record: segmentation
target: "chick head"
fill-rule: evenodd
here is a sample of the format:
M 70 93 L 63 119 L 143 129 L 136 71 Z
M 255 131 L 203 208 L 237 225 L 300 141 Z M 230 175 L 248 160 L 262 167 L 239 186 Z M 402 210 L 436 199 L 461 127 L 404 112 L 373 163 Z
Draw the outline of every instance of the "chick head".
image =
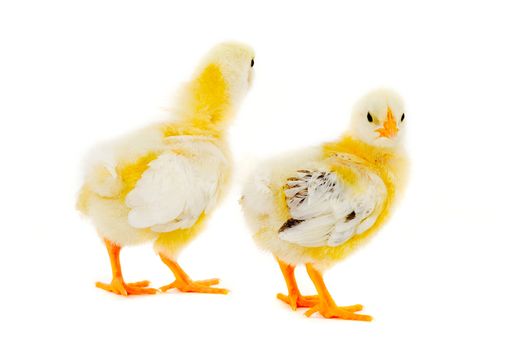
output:
M 364 96 L 355 104 L 352 115 L 352 136 L 368 144 L 378 147 L 397 147 L 402 141 L 406 122 L 404 106 L 403 102 L 400 96 L 392 90 L 384 89 L 378 89 L 370 92 Z
M 197 75 L 212 67 L 217 67 L 219 70 L 226 84 L 228 99 L 231 107 L 236 107 L 245 95 L 251 86 L 253 78 L 254 63 L 255 55 L 253 49 L 247 45 L 237 42 L 224 42 L 213 47 L 204 59 L 199 69 Z

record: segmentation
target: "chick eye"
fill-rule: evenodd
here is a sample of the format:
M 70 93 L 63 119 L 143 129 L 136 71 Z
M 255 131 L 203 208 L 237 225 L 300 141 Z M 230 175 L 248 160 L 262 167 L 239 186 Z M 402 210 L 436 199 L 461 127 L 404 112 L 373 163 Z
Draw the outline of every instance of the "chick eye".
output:
M 369 112 L 367 114 L 367 120 L 372 123 L 373 122 L 373 118 Z
M 402 121 L 400 122 L 403 122 L 405 118 L 405 114 L 403 113 L 400 120 Z
M 254 59 L 252 59 L 251 62 L 251 67 L 255 66 L 254 65 Z

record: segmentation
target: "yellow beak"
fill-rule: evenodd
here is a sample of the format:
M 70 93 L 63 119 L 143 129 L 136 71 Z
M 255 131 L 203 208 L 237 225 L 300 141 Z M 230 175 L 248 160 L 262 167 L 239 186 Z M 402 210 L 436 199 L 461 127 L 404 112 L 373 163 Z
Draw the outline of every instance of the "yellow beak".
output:
M 387 112 L 387 118 L 385 122 L 383 123 L 383 127 L 381 128 L 376 129 L 376 133 L 377 131 L 381 137 L 386 137 L 391 138 L 397 135 L 398 130 L 397 123 L 390 108 L 391 107 L 388 107 Z

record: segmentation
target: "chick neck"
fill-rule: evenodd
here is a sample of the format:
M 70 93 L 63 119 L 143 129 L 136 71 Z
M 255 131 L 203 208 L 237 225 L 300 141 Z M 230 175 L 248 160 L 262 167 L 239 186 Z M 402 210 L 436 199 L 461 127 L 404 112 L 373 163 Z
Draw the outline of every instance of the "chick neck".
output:
M 324 145 L 324 150 L 326 154 L 343 153 L 350 153 L 372 164 L 380 166 L 388 166 L 391 161 L 397 156 L 397 148 L 390 148 L 374 146 L 364 142 L 351 135 L 344 135 L 338 140 Z
M 213 63 L 207 65 L 197 74 L 195 78 L 186 85 L 181 92 L 178 103 L 177 120 L 167 124 L 165 134 L 172 136 L 183 133 L 193 135 L 210 136 L 219 138 L 223 135 L 228 127 L 233 116 L 236 108 L 235 104 L 231 96 L 228 82 L 224 77 L 219 66 Z

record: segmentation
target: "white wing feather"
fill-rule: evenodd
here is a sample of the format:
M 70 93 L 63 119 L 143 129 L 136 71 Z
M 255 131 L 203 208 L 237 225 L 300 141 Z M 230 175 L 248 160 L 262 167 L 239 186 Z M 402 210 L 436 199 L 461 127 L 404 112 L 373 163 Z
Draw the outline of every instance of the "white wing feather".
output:
M 288 179 L 287 186 L 285 193 L 291 219 L 281 227 L 279 235 L 280 239 L 306 247 L 337 246 L 345 242 L 353 236 L 363 232 L 372 226 L 380 212 L 386 196 L 386 189 L 384 184 L 378 176 L 357 166 L 353 170 L 358 174 L 359 184 L 354 188 L 343 183 L 336 173 L 327 171 L 313 170 L 301 170 L 297 172 L 297 176 Z
M 205 142 L 193 142 L 190 149 L 197 152 L 201 157 L 196 157 L 166 152 L 150 163 L 148 168 L 143 174 L 132 191 L 130 191 L 125 200 L 127 206 L 131 209 L 128 215 L 128 223 L 135 228 L 148 228 L 156 232 L 167 232 L 179 229 L 191 227 L 201 215 L 215 203 L 220 173 L 220 167 L 225 161 L 224 157 L 216 147 Z

